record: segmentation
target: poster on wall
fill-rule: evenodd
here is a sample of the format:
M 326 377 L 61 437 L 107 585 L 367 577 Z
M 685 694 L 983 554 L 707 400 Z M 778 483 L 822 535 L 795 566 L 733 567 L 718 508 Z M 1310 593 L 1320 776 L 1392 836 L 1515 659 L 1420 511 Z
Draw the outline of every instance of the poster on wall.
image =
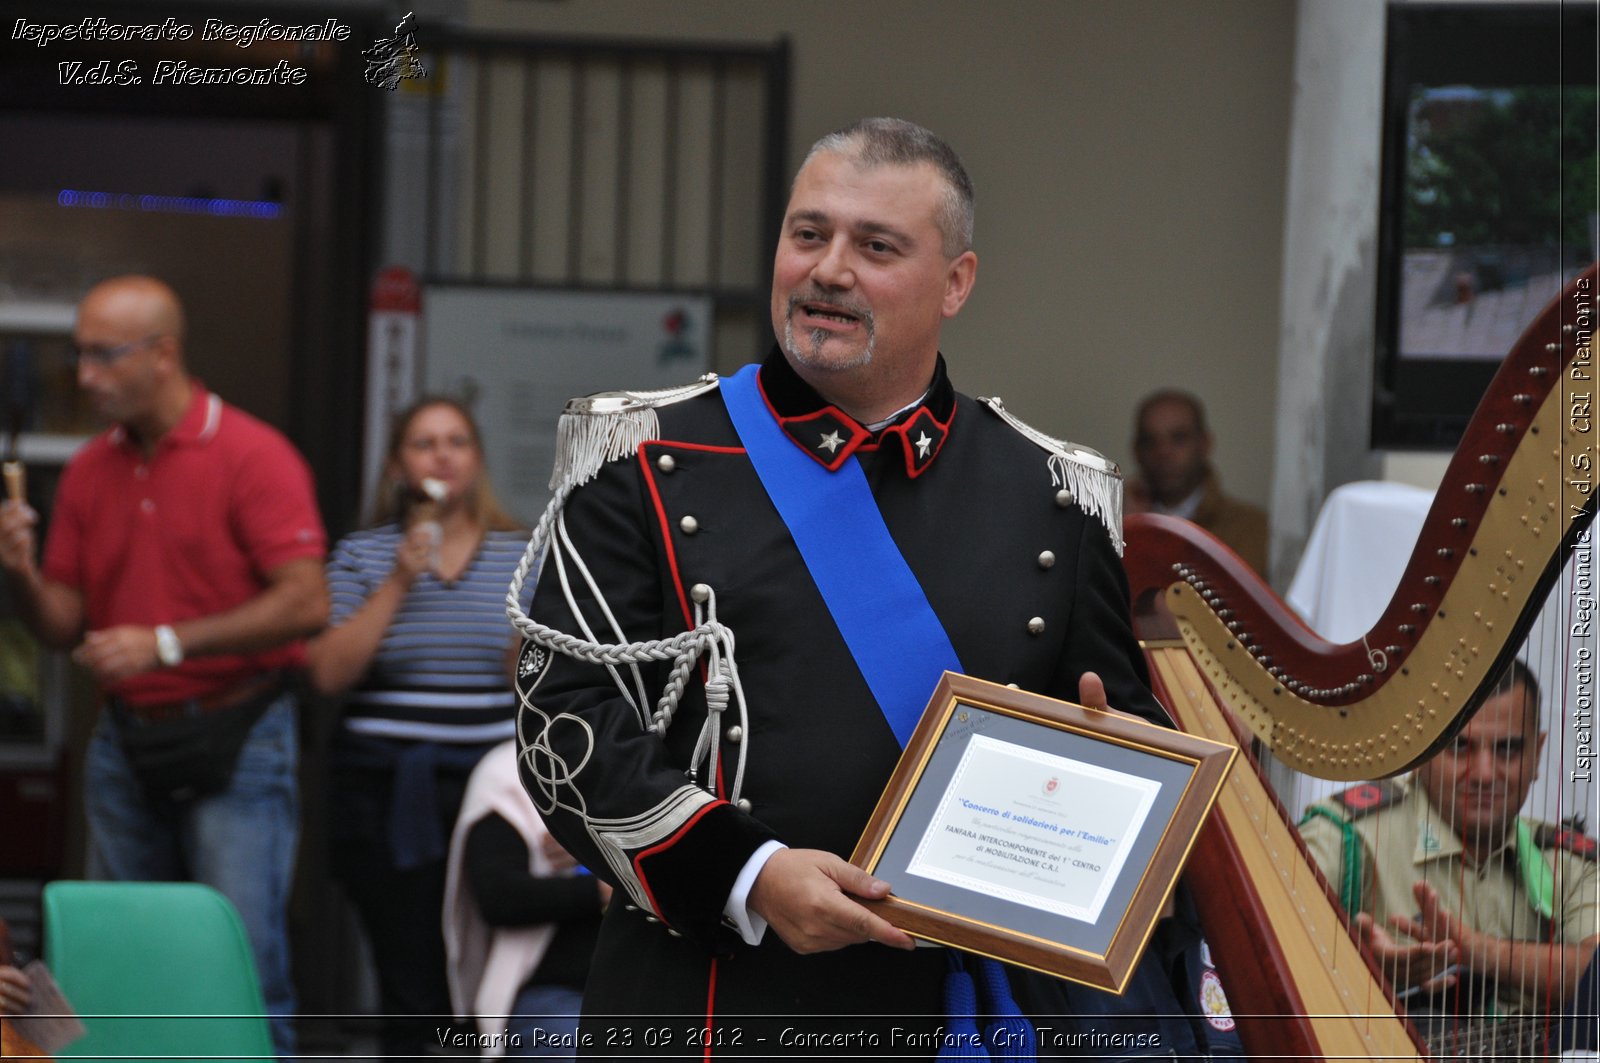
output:
M 689 383 L 709 369 L 712 304 L 709 296 L 436 286 L 424 293 L 424 391 L 448 393 L 467 400 L 481 425 L 489 468 L 501 499 L 516 517 L 532 526 L 546 504 L 558 419 L 564 403 L 571 397 L 607 390 L 645 390 Z
M 368 320 L 366 416 L 365 420 L 362 512 L 371 512 L 375 493 L 385 463 L 387 438 L 394 416 L 412 401 L 416 391 L 419 320 L 421 312 L 420 288 L 413 272 L 397 265 L 381 271 L 370 287 Z

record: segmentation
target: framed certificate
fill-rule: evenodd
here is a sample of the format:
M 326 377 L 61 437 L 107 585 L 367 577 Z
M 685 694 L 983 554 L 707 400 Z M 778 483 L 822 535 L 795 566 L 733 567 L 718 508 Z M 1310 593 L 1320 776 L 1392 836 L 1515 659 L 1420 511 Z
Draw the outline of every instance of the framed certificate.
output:
M 1237 752 L 1236 748 L 1118 714 L 1097 710 L 947 672 L 932 697 L 850 861 L 893 884 L 887 899 L 861 902 L 910 935 L 1119 993 L 1133 970 Z

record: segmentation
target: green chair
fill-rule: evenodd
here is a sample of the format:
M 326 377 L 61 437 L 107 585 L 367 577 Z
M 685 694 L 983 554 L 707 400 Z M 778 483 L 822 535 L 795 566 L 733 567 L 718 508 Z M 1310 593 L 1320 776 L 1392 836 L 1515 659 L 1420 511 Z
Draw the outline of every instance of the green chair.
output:
M 274 1051 L 251 950 L 240 919 L 231 904 L 216 890 L 196 883 L 56 882 L 47 885 L 42 896 L 47 964 L 88 1033 L 59 1054 L 62 1058 L 212 1060 L 273 1059 Z

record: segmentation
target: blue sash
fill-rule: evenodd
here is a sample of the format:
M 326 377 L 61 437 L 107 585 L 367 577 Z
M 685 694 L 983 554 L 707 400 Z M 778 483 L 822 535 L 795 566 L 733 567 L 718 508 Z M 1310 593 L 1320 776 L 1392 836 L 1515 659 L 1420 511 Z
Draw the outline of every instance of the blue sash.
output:
M 961 672 L 959 659 L 919 583 L 894 542 L 854 454 L 833 472 L 802 452 L 773 419 L 757 386 L 758 365 L 751 364 L 721 381 L 720 391 L 735 428 L 764 488 L 787 527 L 850 652 L 900 745 L 906 745 L 943 671 Z
M 943 671 L 961 672 L 959 660 L 942 625 L 892 537 L 854 455 L 832 472 L 800 450 L 773 419 L 757 386 L 758 366 L 751 364 L 721 381 L 720 391 L 735 428 L 765 490 L 783 520 L 873 696 L 902 748 L 906 745 Z M 982 993 L 991 1021 L 982 1032 L 982 1043 L 962 1038 L 958 1043 L 972 1046 L 965 1051 L 945 1045 L 938 1054 L 941 1059 L 1033 1061 L 1036 1045 L 1033 1027 L 1020 1014 L 1001 964 L 978 956 L 964 961 L 975 969 L 977 985 L 954 952 L 945 985 L 945 1006 L 953 1028 L 977 1034 L 978 992 Z

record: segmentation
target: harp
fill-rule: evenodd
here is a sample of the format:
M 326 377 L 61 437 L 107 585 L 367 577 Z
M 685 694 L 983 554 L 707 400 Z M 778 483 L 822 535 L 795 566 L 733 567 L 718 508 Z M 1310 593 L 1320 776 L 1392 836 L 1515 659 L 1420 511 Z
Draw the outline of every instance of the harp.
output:
M 1233 553 L 1193 525 L 1170 518 L 1137 515 L 1126 522 L 1126 554 L 1136 629 L 1145 648 L 1157 694 L 1184 730 L 1238 743 L 1248 756 L 1255 742 L 1303 773 L 1337 781 L 1393 776 L 1425 760 L 1451 740 L 1512 658 L 1575 541 L 1594 517 L 1595 438 L 1588 407 L 1593 394 L 1592 331 L 1597 267 L 1591 266 L 1542 312 L 1508 355 L 1463 435 L 1394 597 L 1364 638 L 1341 646 L 1316 637 Z M 1396 1009 L 1388 987 L 1348 934 L 1344 915 L 1312 864 L 1271 788 L 1240 760 L 1190 858 L 1190 880 L 1214 885 L 1193 890 L 1252 1058 L 1427 1059 L 1417 1032 Z

